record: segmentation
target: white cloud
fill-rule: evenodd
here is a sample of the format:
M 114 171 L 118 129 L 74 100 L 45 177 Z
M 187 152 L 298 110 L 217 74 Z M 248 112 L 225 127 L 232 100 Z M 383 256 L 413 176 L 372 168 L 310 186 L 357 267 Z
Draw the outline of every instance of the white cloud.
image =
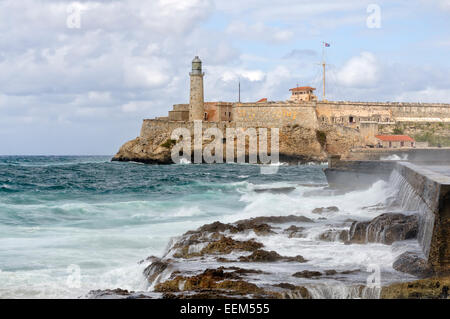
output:
M 32 136 L 44 144 L 55 153 L 68 151 L 55 143 L 46 143 L 46 139 L 56 135 L 61 140 L 74 140 L 66 146 L 75 147 L 71 153 L 86 153 L 85 146 L 97 152 L 113 153 L 123 141 L 137 134 L 142 118 L 166 115 L 172 104 L 188 102 L 190 61 L 198 54 L 204 62 L 206 100 L 237 101 L 237 82 L 240 77 L 242 101 L 253 101 L 265 97 L 273 100 L 289 98 L 288 89 L 298 82 L 314 86 L 314 74 L 320 67 L 313 64 L 317 51 L 303 49 L 319 49 L 313 45 L 343 27 L 362 25 L 365 31 L 366 6 L 373 1 L 289 0 L 249 0 L 240 2 L 220 0 L 166 0 L 80 1 L 88 8 L 81 13 L 81 29 L 71 29 L 66 26 L 67 8 L 73 1 L 53 0 L 0 0 L 0 110 L 0 154 L 27 147 L 23 141 Z M 391 65 L 382 60 L 382 55 L 366 52 L 352 58 L 358 51 L 341 37 L 345 50 L 339 50 L 340 58 L 348 62 L 335 66 L 338 70 L 334 87 L 330 80 L 330 91 L 336 98 L 365 100 L 427 97 L 445 100 L 449 83 L 447 70 L 433 63 L 427 68 L 416 65 Z M 432 1 L 434 7 L 445 8 L 448 1 Z M 396 10 L 402 10 L 410 3 L 403 0 Z M 391 11 L 383 10 L 383 20 L 387 17 Z M 98 145 L 104 145 L 105 149 L 98 151 Z M 284 59 L 289 51 L 291 59 Z
M 294 31 L 287 29 L 283 29 L 279 27 L 274 27 L 263 24 L 265 23 L 258 22 L 254 24 L 247 24 L 243 22 L 239 21 L 234 21 L 227 26 L 226 32 L 231 35 L 235 36 L 239 36 L 248 40 L 262 40 L 272 42 L 286 42 L 292 39 L 294 35 Z
M 450 100 L 450 89 L 439 89 L 431 87 L 426 88 L 421 90 L 413 91 L 409 91 L 403 92 L 394 98 L 397 101 L 420 102 L 424 103 L 428 102 L 443 103 L 448 103 Z
M 353 57 L 345 63 L 343 67 L 338 71 L 337 76 L 338 83 L 345 86 L 354 87 L 372 87 L 376 85 L 379 79 L 379 68 L 377 60 L 374 54 L 369 52 L 363 52 L 358 56 Z

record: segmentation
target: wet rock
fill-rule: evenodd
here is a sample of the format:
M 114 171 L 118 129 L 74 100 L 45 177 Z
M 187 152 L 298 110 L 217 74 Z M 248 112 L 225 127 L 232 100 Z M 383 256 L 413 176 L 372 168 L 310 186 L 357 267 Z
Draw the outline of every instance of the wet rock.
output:
M 359 269 L 354 269 L 352 270 L 347 270 L 339 272 L 341 274 L 352 274 L 362 271 Z
M 404 272 L 416 276 L 420 278 L 424 278 L 429 277 L 433 275 L 433 271 L 431 267 L 424 258 L 420 257 L 418 254 L 411 252 L 405 252 L 398 257 L 393 264 L 393 268 L 398 271 Z
M 225 231 L 234 229 L 234 227 L 232 225 L 228 224 L 224 224 L 218 221 L 208 224 L 202 226 L 196 231 L 187 232 L 186 234 L 198 232 L 208 232 L 212 233 L 217 232 L 225 232 Z
M 287 233 L 289 238 L 303 238 L 306 236 L 304 236 L 303 232 L 305 228 L 304 227 L 300 227 L 293 225 L 291 225 L 291 226 L 283 231 L 285 233 Z
M 293 261 L 301 263 L 304 263 L 308 261 L 309 260 L 306 260 L 303 256 L 299 255 L 298 255 L 294 257 L 283 257 L 288 261 Z
M 217 259 L 216 257 L 217 262 L 224 263 L 237 262 L 237 260 L 234 260 L 222 257 L 218 257 Z
M 191 291 L 207 293 L 207 294 L 212 293 L 229 294 L 233 295 L 264 294 L 264 290 L 256 285 L 242 280 L 240 276 L 234 272 L 224 272 L 223 269 L 207 269 L 201 274 L 189 277 L 177 276 L 174 278 L 158 284 L 154 287 L 156 292 L 171 293 L 185 291 Z
M 327 213 L 334 212 L 339 212 L 339 208 L 335 206 L 331 206 L 329 207 L 325 207 L 315 208 L 312 212 L 312 213 L 317 214 Z
M 206 247 L 202 249 L 201 254 L 228 254 L 234 251 L 254 251 L 264 246 L 260 243 L 254 240 L 242 241 L 235 240 L 229 237 L 222 236 L 220 240 L 213 242 L 209 243 Z
M 258 189 L 254 189 L 254 192 L 259 193 L 263 193 L 282 194 L 287 194 L 295 190 L 295 187 L 279 187 L 281 188 L 276 188 Z
M 206 254 L 229 254 L 233 251 L 253 251 L 262 247 L 264 245 L 254 240 L 242 241 L 235 240 L 230 237 L 220 235 L 220 239 L 207 243 L 205 247 L 198 252 L 189 253 L 189 245 L 185 246 L 182 246 L 180 250 L 173 256 L 176 258 L 190 258 L 202 256 Z
M 229 271 L 230 269 L 234 273 L 238 275 L 259 274 L 264 274 L 265 272 L 255 269 L 248 269 L 232 266 L 234 267 L 224 267 L 222 266 L 218 268 L 218 270 Z
M 232 233 L 243 232 L 247 230 L 253 230 L 257 236 L 266 236 L 274 233 L 271 226 L 266 223 L 255 222 L 254 220 L 245 220 L 247 221 L 243 221 L 237 222 L 235 228 L 231 231 Z
M 293 290 L 297 288 L 298 287 L 294 285 L 289 283 L 282 283 L 274 285 L 274 287 L 278 287 L 280 288 Z
M 396 283 L 391 285 L 382 287 L 381 294 L 381 298 L 386 299 L 449 299 L 450 275 L 445 277 L 431 278 L 418 280 L 416 281 L 400 283 Z
M 297 272 L 293 274 L 294 277 L 303 278 L 316 278 L 322 276 L 322 273 L 318 271 L 314 271 L 304 270 L 306 271 Z
M 266 251 L 264 250 L 261 249 L 254 251 L 251 255 L 247 256 L 243 256 L 239 257 L 239 261 L 242 262 L 275 262 L 279 261 L 298 262 L 303 263 L 307 261 L 306 259 L 299 255 L 294 257 L 287 257 L 279 255 L 277 252 L 273 251 Z
M 366 243 L 366 236 L 367 228 L 370 223 L 371 222 L 356 222 L 356 221 L 352 223 L 349 234 L 350 238 L 348 242 L 349 243 L 358 243 L 362 244 Z
M 148 267 L 145 268 L 144 273 L 145 276 L 151 284 L 164 270 L 165 270 L 169 267 L 169 263 L 164 261 L 158 260 L 153 261 Z
M 349 231 L 348 230 L 334 229 L 330 229 L 319 235 L 319 240 L 326 241 L 332 241 L 330 242 L 336 241 L 340 241 L 344 242 L 349 239 L 348 238 Z
M 291 291 L 289 293 L 281 294 L 284 300 L 285 299 L 289 298 L 294 299 L 300 299 L 298 298 L 305 299 L 311 299 L 311 296 L 309 292 L 305 287 L 301 286 L 296 286 L 292 284 L 288 283 L 282 283 L 274 285 L 274 287 L 285 289 Z
M 325 270 L 325 275 L 329 276 L 336 275 L 338 272 L 335 270 Z
M 349 230 L 343 230 L 340 232 L 339 239 L 339 240 L 344 242 L 348 240 L 349 238 Z
M 117 289 L 95 290 L 90 291 L 87 296 L 90 299 L 150 299 L 152 298 L 144 293 L 137 293 L 133 291 L 124 290 L 124 289 L 117 288 Z
M 221 281 L 227 279 L 239 279 L 240 277 L 235 274 L 231 272 L 225 272 L 221 269 L 207 269 L 201 274 L 189 277 L 179 275 L 166 281 L 162 283 L 158 283 L 155 287 L 155 291 L 160 292 L 176 292 L 186 290 L 192 290 L 214 288 L 216 288 L 216 282 Z
M 280 223 L 301 222 L 311 223 L 315 222 L 311 219 L 304 216 L 290 215 L 286 216 L 273 216 L 265 217 L 267 216 L 253 218 L 249 220 L 243 220 L 236 222 L 239 223 L 247 221 L 250 221 L 254 223 L 273 223 L 275 224 Z
M 353 243 L 377 242 L 387 244 L 391 244 L 395 241 L 417 238 L 418 228 L 418 217 L 414 215 L 407 216 L 407 215 L 392 213 L 387 213 L 379 216 L 368 222 L 353 222 L 350 229 L 350 241 Z
M 268 235 L 273 233 L 271 226 L 255 219 L 248 219 L 239 221 L 233 224 L 224 224 L 217 221 L 213 223 L 204 225 L 195 231 L 189 231 L 184 235 L 192 235 L 202 233 L 222 233 L 228 231 L 231 233 L 235 233 L 244 232 L 248 230 L 252 230 L 258 235 L 263 236 Z
M 283 257 L 276 252 L 274 251 L 267 251 L 259 249 L 259 250 L 254 251 L 251 255 L 247 256 L 242 256 L 238 259 L 242 262 L 275 262 L 283 259 Z

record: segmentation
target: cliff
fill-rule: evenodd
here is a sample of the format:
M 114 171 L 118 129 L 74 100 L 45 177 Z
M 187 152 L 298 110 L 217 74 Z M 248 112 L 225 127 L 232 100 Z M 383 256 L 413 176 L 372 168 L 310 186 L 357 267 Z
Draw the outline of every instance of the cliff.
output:
M 279 136 L 279 147 L 280 161 L 293 164 L 302 163 L 313 161 L 326 161 L 329 154 L 335 154 L 346 155 L 354 145 L 362 145 L 363 141 L 357 131 L 352 129 L 338 126 L 323 126 L 316 128 L 306 127 L 295 124 L 280 127 Z M 173 122 L 165 120 L 144 120 L 142 127 L 140 136 L 133 140 L 129 141 L 123 145 L 113 159 L 113 161 L 133 161 L 154 164 L 172 164 L 171 150 L 177 141 L 171 140 L 171 134 L 174 129 L 179 128 L 188 128 L 193 134 L 193 123 L 189 122 Z M 218 128 L 224 132 L 229 127 L 233 128 L 236 124 L 229 122 L 214 123 L 212 122 L 203 122 L 203 131 L 209 128 L 214 127 Z M 224 148 L 224 157 L 226 153 L 226 142 L 224 138 L 223 146 Z M 203 148 L 212 141 L 204 140 Z M 257 128 L 263 127 L 260 123 Z M 249 155 L 247 146 L 247 156 Z

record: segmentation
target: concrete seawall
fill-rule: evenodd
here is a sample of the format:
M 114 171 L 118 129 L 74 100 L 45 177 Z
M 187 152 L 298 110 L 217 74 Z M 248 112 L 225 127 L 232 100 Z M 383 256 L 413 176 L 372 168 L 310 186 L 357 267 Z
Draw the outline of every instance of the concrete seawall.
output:
M 329 167 L 325 171 L 330 187 L 344 189 L 359 189 L 368 188 L 377 181 L 384 180 L 394 184 L 394 179 L 399 189 L 398 194 L 402 207 L 406 210 L 419 210 L 419 229 L 418 240 L 429 263 L 437 273 L 450 273 L 450 162 L 443 163 L 441 158 L 435 157 L 437 162 L 417 163 L 388 161 L 341 161 L 335 157 L 329 159 Z M 431 153 L 428 158 L 433 158 Z
M 423 251 L 429 262 L 435 271 L 439 273 L 446 273 L 450 272 L 450 165 L 428 165 L 420 166 L 410 163 L 397 163 L 395 169 L 405 180 L 411 187 L 413 191 L 423 204 L 420 218 L 421 222 L 418 239 L 421 244 Z

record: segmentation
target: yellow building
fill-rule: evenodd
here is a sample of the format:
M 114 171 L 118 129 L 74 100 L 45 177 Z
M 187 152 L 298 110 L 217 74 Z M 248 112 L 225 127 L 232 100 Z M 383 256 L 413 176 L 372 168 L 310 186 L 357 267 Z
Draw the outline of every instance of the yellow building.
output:
M 292 93 L 291 98 L 290 96 L 290 101 L 297 102 L 304 102 L 317 101 L 317 97 L 314 94 L 314 90 L 316 90 L 317 89 L 307 86 L 303 87 L 298 87 L 290 89 Z

